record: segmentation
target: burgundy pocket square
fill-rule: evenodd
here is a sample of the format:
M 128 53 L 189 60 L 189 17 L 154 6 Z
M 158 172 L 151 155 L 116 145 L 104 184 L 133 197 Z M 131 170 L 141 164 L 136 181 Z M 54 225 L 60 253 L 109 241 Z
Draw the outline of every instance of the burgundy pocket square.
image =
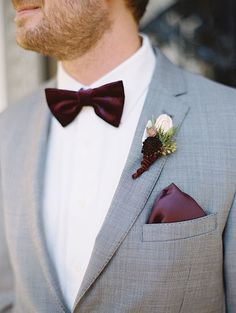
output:
M 180 222 L 194 219 L 202 217 L 206 215 L 204 211 L 192 197 L 187 194 L 183 192 L 173 183 L 167 187 L 163 189 L 155 201 L 150 215 L 147 224 L 160 223 L 169 223 Z

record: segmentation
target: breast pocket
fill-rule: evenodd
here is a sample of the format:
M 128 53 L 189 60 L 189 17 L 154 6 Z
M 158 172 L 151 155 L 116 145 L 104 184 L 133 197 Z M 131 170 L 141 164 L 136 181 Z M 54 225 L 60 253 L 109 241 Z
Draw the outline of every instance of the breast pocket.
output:
M 142 238 L 143 242 L 162 241 L 171 241 L 185 239 L 202 235 L 207 234 L 214 231 L 217 227 L 217 213 L 213 213 L 203 217 L 187 221 L 172 223 L 148 224 L 144 224 L 142 228 Z

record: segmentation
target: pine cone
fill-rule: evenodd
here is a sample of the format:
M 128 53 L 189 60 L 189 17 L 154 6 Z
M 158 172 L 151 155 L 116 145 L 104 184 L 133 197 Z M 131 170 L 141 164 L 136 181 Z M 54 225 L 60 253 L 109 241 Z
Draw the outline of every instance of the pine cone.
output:
M 154 154 L 159 153 L 162 147 L 162 142 L 158 139 L 160 138 L 154 137 L 148 137 L 143 143 L 142 151 L 141 151 L 144 155 L 145 156 L 152 156 Z
M 142 175 L 154 162 L 161 155 L 160 150 L 161 152 L 162 144 L 158 137 L 148 137 L 144 142 L 142 147 L 143 159 L 141 162 L 141 167 L 138 169 L 136 173 L 132 175 L 132 178 L 135 179 Z

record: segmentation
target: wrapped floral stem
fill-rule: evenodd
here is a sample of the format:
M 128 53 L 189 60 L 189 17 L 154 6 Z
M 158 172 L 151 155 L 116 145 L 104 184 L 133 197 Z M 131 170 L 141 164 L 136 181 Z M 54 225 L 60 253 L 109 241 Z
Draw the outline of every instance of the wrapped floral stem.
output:
M 154 163 L 155 159 L 156 161 L 158 157 L 159 156 L 155 154 L 152 156 L 145 156 L 144 154 L 143 160 L 141 162 L 141 166 L 132 176 L 133 179 L 135 179 L 141 176 L 144 172 L 148 170 L 150 166 Z

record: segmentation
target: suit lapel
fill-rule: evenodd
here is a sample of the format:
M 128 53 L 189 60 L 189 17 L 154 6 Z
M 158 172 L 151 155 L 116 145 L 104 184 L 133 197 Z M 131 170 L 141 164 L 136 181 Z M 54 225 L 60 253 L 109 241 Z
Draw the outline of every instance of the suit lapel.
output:
M 149 90 L 136 130 L 127 161 L 107 215 L 100 231 L 97 236 L 91 258 L 75 302 L 73 310 L 74 312 L 80 301 L 101 273 L 117 250 L 124 239 L 140 213 L 143 209 L 153 189 L 159 178 L 166 161 L 170 157 L 174 157 L 174 154 L 167 157 L 162 157 L 153 164 L 149 170 L 136 180 L 132 180 L 132 174 L 139 168 L 142 157 L 141 152 L 143 134 L 147 121 L 153 117 L 157 118 L 160 114 L 165 113 L 172 116 L 174 125 L 178 127 L 178 132 L 189 110 L 189 106 L 183 101 L 183 95 L 187 93 L 182 71 L 170 63 L 160 51 L 156 47 L 157 61 L 156 66 Z
M 51 114 L 47 106 L 43 89 L 39 95 L 34 106 L 32 108 L 32 113 L 33 118 L 29 120 L 27 132 L 29 139 L 26 139 L 26 148 L 28 160 L 28 168 L 24 169 L 24 173 L 23 177 L 25 177 L 26 189 L 29 193 L 29 211 L 30 229 L 35 249 L 34 248 L 34 253 L 36 253 L 40 268 L 43 274 L 42 278 L 45 282 L 45 293 L 54 299 L 53 301 L 57 307 L 55 307 L 55 311 L 62 312 L 69 312 L 66 306 L 63 302 L 63 297 L 59 288 L 59 284 L 57 278 L 56 273 L 48 255 L 46 245 L 46 241 L 44 236 L 42 220 L 43 179 L 47 149 L 49 130 L 50 132 L 50 126 Z M 43 87 L 56 87 L 56 80 L 51 80 Z

